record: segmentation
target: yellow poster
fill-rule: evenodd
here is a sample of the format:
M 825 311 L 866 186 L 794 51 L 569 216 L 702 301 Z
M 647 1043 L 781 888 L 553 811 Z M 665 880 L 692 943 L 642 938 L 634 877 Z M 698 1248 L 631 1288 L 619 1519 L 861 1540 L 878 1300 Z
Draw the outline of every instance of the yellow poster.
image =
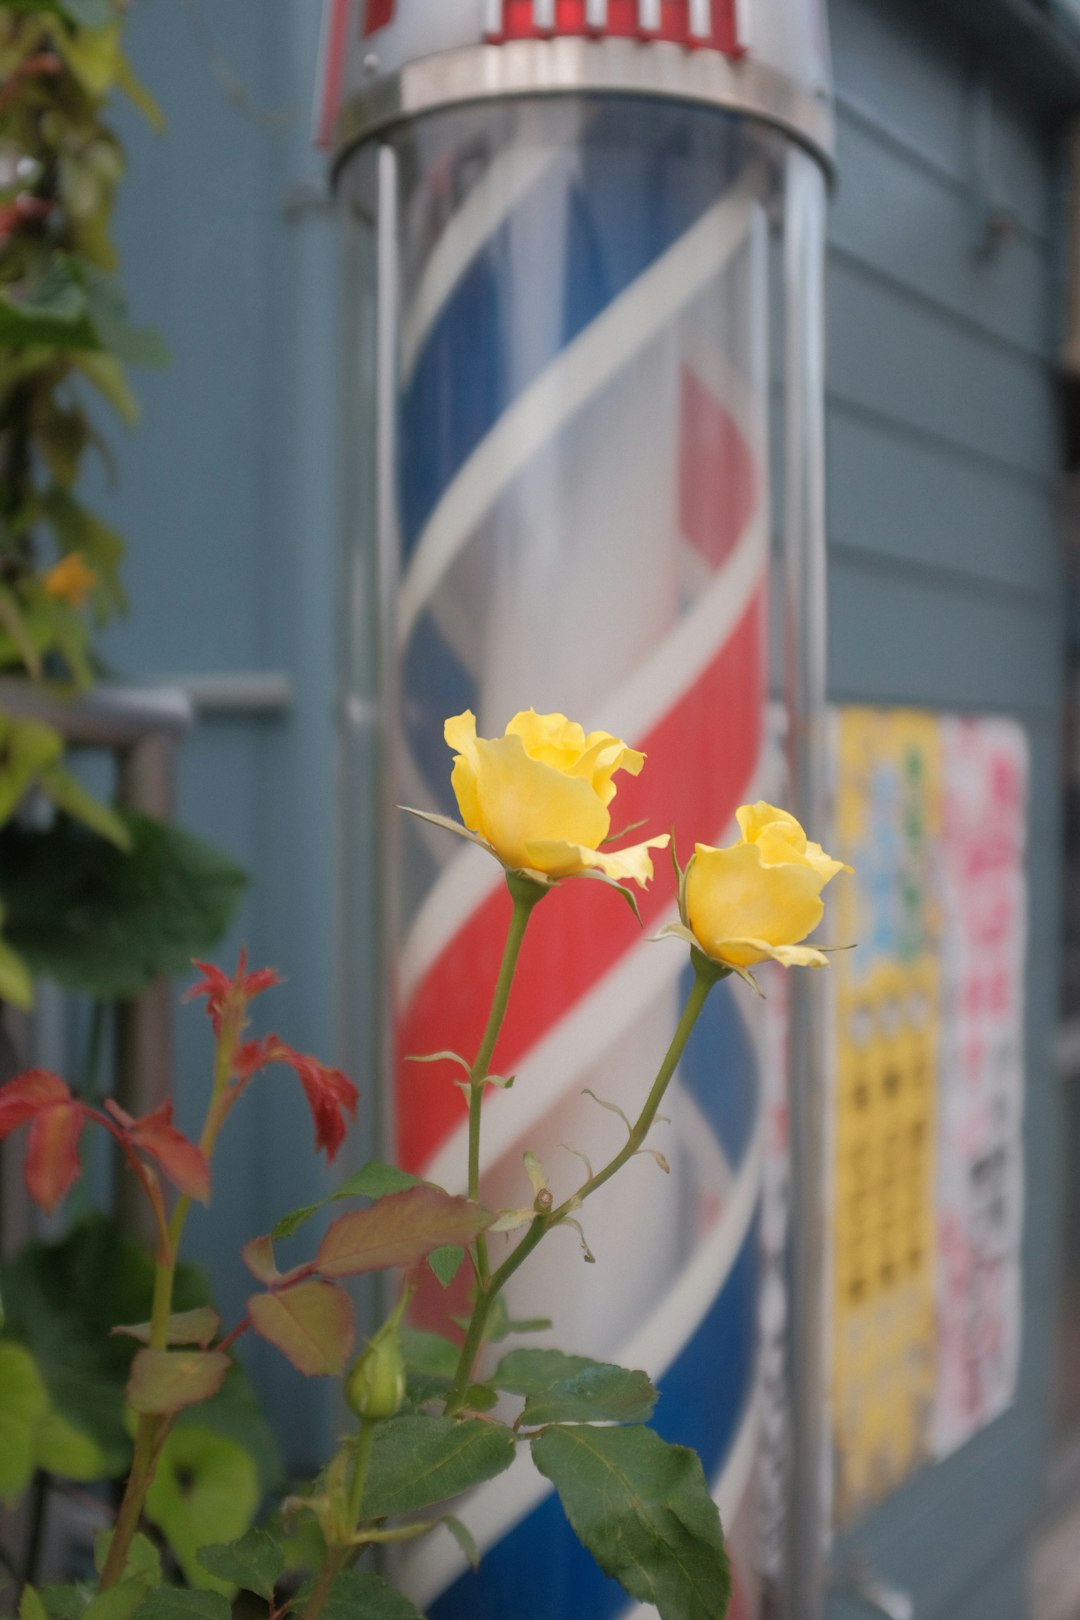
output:
M 939 1046 L 941 903 L 935 867 L 940 843 L 942 807 L 941 731 L 937 717 L 915 711 L 846 709 L 838 715 L 837 853 L 856 868 L 856 879 L 837 885 L 832 917 L 836 943 L 857 943 L 857 949 L 834 956 L 836 1084 L 833 1141 L 833 1308 L 831 1409 L 834 1434 L 836 1519 L 841 1525 L 886 1496 L 932 1453 L 936 1371 L 935 1318 L 935 1254 L 936 1104 Z

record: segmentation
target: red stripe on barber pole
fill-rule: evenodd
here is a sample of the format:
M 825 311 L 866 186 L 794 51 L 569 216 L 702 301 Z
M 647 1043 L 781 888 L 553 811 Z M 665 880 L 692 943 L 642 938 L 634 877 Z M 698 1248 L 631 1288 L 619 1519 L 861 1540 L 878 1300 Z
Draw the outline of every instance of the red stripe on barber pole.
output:
M 352 0 L 332 0 L 324 14 L 324 32 L 321 44 L 321 91 L 316 115 L 315 142 L 320 148 L 327 149 L 333 144 L 334 133 L 341 104 L 345 65 L 348 52 L 348 27 Z
M 367 0 L 362 31 L 364 37 L 370 36 L 393 21 L 396 8 L 396 0 Z
M 617 37 L 672 42 L 691 48 L 710 48 L 735 58 L 745 52 L 746 42 L 741 33 L 738 0 L 708 0 L 711 21 L 705 33 L 695 24 L 693 0 L 660 0 L 659 14 L 653 27 L 642 22 L 643 10 L 639 0 L 607 0 L 606 18 L 602 23 L 589 20 L 593 10 L 588 0 L 555 0 L 554 21 L 538 22 L 536 0 L 503 0 L 502 28 L 488 36 L 492 44 L 514 39 L 562 36 Z

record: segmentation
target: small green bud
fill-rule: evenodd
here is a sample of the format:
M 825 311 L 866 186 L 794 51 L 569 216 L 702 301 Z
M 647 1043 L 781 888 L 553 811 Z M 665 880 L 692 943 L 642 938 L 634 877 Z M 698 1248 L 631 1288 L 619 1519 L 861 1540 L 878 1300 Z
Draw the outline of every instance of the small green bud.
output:
M 397 1323 L 385 1327 L 354 1364 L 347 1377 L 345 1388 L 347 1402 L 355 1415 L 362 1420 L 375 1421 L 391 1418 L 397 1414 L 405 1398 L 406 1386 L 405 1368 Z

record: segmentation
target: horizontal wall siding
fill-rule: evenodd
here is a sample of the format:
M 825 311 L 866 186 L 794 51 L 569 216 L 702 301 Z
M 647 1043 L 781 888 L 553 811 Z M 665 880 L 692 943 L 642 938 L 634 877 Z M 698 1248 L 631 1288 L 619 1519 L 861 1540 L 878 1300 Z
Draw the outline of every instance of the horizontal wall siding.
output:
M 1026 1536 L 1038 1502 L 1044 1455 L 1053 1184 L 1047 1172 L 1056 1124 L 1051 1037 L 1056 1013 L 1056 910 L 1059 881 L 1057 766 L 1062 665 L 1062 585 L 1058 533 L 1059 430 L 1053 373 L 1053 162 L 1043 138 L 1009 107 L 1007 86 L 993 85 L 990 195 L 1018 221 L 1017 233 L 991 260 L 978 254 L 981 218 L 973 186 L 976 97 L 967 44 L 923 7 L 892 0 L 831 0 L 830 13 L 837 76 L 839 183 L 831 215 L 828 293 L 828 493 L 831 694 L 835 700 L 1012 714 L 1027 727 L 1032 760 L 1026 1139 L 1028 1159 L 1024 1356 L 1018 1401 L 1009 1413 L 945 1463 L 926 1470 L 858 1528 L 852 1539 L 879 1569 L 913 1594 L 920 1620 L 1024 1620 Z M 859 1611 L 837 1595 L 829 1620 L 847 1620 Z

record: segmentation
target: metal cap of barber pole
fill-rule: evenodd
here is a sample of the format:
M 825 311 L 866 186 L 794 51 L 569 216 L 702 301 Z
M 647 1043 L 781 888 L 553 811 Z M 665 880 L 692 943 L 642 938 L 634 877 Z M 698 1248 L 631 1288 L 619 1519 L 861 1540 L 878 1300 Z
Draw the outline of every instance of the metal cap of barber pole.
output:
M 650 96 L 737 111 L 783 129 L 831 167 L 833 147 L 831 84 L 824 0 L 329 0 L 325 30 L 321 103 L 317 117 L 319 140 L 342 156 L 358 142 L 391 125 L 437 109 L 495 98 L 575 92 Z

